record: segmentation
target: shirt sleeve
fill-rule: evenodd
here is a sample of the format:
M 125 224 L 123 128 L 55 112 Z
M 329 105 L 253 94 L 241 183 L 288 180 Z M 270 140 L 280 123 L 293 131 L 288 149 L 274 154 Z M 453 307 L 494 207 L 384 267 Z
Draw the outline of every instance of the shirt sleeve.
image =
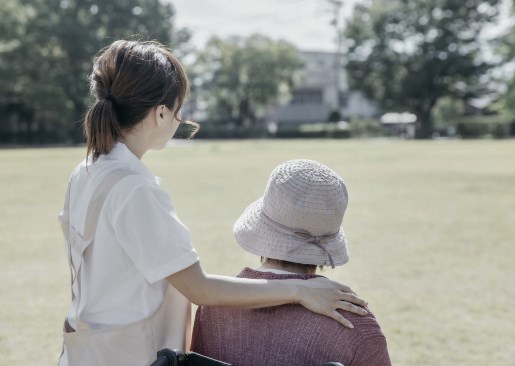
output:
M 179 219 L 168 195 L 158 187 L 154 187 L 147 185 L 137 185 L 126 198 L 114 214 L 113 227 L 117 239 L 136 267 L 151 284 L 188 267 L 198 261 L 198 256 L 192 245 L 189 230 Z

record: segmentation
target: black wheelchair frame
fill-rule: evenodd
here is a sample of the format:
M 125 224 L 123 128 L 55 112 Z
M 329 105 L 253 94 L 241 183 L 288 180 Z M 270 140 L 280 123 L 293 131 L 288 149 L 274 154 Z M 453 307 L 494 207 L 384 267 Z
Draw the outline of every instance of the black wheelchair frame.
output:
M 233 365 L 193 352 L 183 352 L 179 350 L 174 350 L 165 348 L 157 352 L 157 359 L 149 366 L 231 366 Z M 336 362 L 327 362 L 320 366 L 344 366 L 343 364 Z

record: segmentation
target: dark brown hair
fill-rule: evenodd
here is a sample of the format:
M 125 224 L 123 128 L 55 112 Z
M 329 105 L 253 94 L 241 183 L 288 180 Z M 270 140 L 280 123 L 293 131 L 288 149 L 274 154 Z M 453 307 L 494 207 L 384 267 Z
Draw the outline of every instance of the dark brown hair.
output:
M 294 267 L 300 268 L 311 274 L 312 274 L 316 273 L 317 267 L 321 270 L 323 270 L 325 266 L 321 265 L 319 266 L 311 264 L 304 264 L 287 261 L 269 258 L 268 258 L 261 256 L 261 263 L 268 264 L 276 264 L 281 266 L 285 268 Z
M 102 50 L 95 60 L 92 72 L 90 76 L 90 93 L 95 99 L 94 104 L 89 108 L 84 121 L 84 131 L 87 141 L 87 156 L 91 154 L 94 162 L 100 155 L 109 153 L 118 139 L 122 136 L 122 132 L 130 130 L 145 118 L 153 107 L 161 104 L 174 109 L 174 117 L 183 122 L 179 116 L 180 109 L 189 91 L 189 84 L 183 67 L 171 51 L 161 44 L 153 41 L 135 41 L 119 40 Z

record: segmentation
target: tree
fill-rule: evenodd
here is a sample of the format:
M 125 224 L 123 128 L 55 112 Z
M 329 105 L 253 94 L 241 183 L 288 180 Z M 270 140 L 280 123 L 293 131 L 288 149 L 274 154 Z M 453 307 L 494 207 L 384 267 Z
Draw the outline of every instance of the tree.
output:
M 377 101 L 385 111 L 398 110 L 407 110 L 417 115 L 418 123 L 418 136 L 425 138 L 431 136 L 433 129 L 432 112 L 439 99 L 446 96 L 464 99 L 482 96 L 489 92 L 482 78 L 495 64 L 482 57 L 486 44 L 482 39 L 482 31 L 498 19 L 500 0 L 377 0 L 357 6 L 352 19 L 347 26 L 346 35 L 348 42 L 348 57 L 346 66 L 352 88 L 360 89 L 369 97 Z
M 1 0 L 0 9 L 1 24 L 0 29 L 0 75 L 2 82 L 0 89 L 0 117 L 5 128 L 7 121 L 14 122 L 16 129 L 26 131 L 27 138 L 21 139 L 24 143 L 38 138 L 45 140 L 44 133 L 52 135 L 47 140 L 67 140 L 82 141 L 82 135 L 79 123 L 89 103 L 87 77 L 91 70 L 93 58 L 98 51 L 116 39 L 125 38 L 138 34 L 144 39 L 154 39 L 169 45 L 179 45 L 189 33 L 183 31 L 174 32 L 173 25 L 174 9 L 172 4 L 157 0 L 117 0 L 109 1 L 87 0 Z
M 267 105 L 278 100 L 282 96 L 289 93 L 294 84 L 296 70 L 302 65 L 295 47 L 284 41 L 275 41 L 260 35 L 254 35 L 247 38 L 237 37 L 232 37 L 226 40 L 215 37 L 209 40 L 204 51 L 199 54 L 197 62 L 194 67 L 194 91 L 198 97 L 206 99 L 208 103 L 208 112 L 211 119 L 229 122 L 234 122 L 238 125 L 245 123 L 254 123 L 262 116 Z
M 500 55 L 504 60 L 508 70 L 501 70 L 498 77 L 500 86 L 499 89 L 504 90 L 498 101 L 493 106 L 496 111 L 503 115 L 514 118 L 515 114 L 515 72 L 513 71 L 513 67 L 515 60 L 515 23 L 511 21 L 508 27 L 504 29 L 504 34 L 502 35 L 500 47 L 496 50 L 498 55 Z M 507 5 L 511 5 L 510 10 L 511 18 L 515 17 L 515 1 Z

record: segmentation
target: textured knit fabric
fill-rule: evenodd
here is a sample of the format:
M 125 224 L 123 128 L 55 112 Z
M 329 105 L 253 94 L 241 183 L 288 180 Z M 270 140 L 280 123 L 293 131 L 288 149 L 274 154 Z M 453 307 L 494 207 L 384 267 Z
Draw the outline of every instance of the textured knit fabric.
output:
M 193 332 L 192 351 L 239 366 L 272 366 L 276 365 L 315 366 L 331 361 L 342 363 L 346 366 L 391 366 L 385 338 L 374 316 L 370 312 L 366 317 L 342 311 L 343 315 L 353 323 L 355 329 L 348 329 L 330 318 L 311 312 L 300 305 L 291 304 L 261 309 L 245 310 L 225 307 L 198 307 Z M 264 279 L 288 279 L 292 278 L 305 279 L 316 277 L 315 275 L 288 275 L 254 271 L 246 267 L 237 277 Z

